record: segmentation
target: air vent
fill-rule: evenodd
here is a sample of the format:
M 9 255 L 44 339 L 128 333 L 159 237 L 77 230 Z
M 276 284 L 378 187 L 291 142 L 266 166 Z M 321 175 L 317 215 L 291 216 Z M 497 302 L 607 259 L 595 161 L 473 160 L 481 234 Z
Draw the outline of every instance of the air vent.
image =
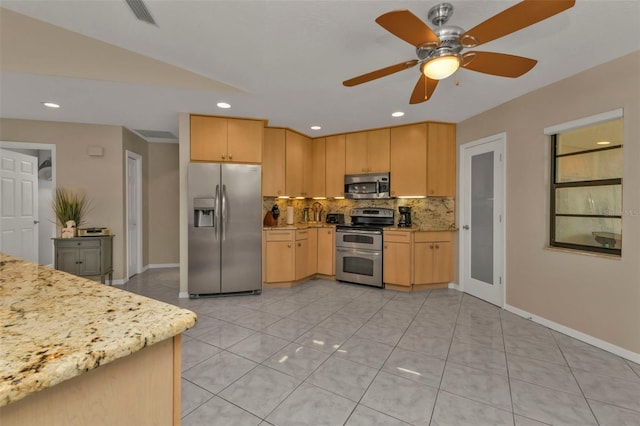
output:
M 153 25 L 157 25 L 146 6 L 142 0 L 125 0 L 137 18 L 138 19 Z
M 135 129 L 135 132 L 139 134 L 144 138 L 159 139 L 170 139 L 174 140 L 178 138 L 172 133 L 167 131 L 147 130 L 143 130 Z

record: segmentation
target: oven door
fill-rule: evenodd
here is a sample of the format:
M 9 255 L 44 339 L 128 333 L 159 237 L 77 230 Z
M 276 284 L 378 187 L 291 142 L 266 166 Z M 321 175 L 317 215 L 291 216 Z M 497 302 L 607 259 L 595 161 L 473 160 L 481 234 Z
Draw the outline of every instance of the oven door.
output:
M 383 287 L 382 266 L 382 250 L 363 250 L 351 248 L 340 247 L 336 247 L 336 279 L 340 281 L 344 281 L 380 287 Z

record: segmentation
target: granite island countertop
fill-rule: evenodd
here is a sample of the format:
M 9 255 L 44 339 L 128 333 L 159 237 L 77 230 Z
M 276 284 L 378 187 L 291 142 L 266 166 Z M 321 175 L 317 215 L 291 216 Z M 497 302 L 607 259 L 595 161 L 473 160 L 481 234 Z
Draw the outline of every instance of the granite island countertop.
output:
M 195 325 L 196 316 L 193 312 L 168 304 L 0 253 L 0 322 L 2 329 L 0 336 L 0 407 L 21 399 L 31 393 L 48 388 L 103 365 L 136 352 L 148 346 L 179 334 Z

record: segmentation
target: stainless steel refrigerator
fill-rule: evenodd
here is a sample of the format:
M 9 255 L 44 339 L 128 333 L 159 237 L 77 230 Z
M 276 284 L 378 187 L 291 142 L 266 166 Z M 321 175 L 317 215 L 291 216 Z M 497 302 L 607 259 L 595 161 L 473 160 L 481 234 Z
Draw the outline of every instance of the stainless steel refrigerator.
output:
M 245 292 L 260 293 L 262 286 L 262 221 L 261 166 L 251 165 L 200 163 L 190 163 L 188 170 L 189 222 L 188 281 L 188 289 L 191 296 L 214 295 Z

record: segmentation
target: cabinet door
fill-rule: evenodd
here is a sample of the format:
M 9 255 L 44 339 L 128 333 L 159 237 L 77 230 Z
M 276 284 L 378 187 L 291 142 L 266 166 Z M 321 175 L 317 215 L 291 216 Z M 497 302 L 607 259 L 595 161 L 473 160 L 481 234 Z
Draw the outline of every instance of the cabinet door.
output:
M 285 195 L 285 130 L 277 128 L 264 128 L 264 134 L 262 172 L 262 195 L 275 197 Z
M 367 172 L 388 172 L 390 169 L 390 129 L 388 128 L 365 132 L 367 133 Z
M 427 152 L 427 188 L 429 196 L 455 196 L 456 182 L 456 138 L 455 125 L 451 124 L 435 123 L 428 123 Z
M 308 228 L 308 247 L 307 254 L 308 252 L 307 261 L 307 275 L 315 275 L 318 271 L 318 233 L 322 231 L 322 229 L 312 228 Z
M 336 136 L 326 137 L 325 147 L 326 159 L 326 197 L 344 197 L 344 191 L 345 159 L 345 135 L 338 135 Z
M 419 124 L 392 128 L 390 132 L 391 141 L 390 152 L 391 192 L 392 196 L 427 196 L 427 191 L 426 187 L 427 177 L 426 167 L 427 157 L 427 125 L 423 123 Z
M 411 260 L 410 256 L 411 252 L 409 243 L 405 243 L 385 242 L 384 247 L 383 268 L 384 282 L 390 284 L 407 286 L 411 286 Z
M 302 142 L 302 191 L 301 196 L 306 197 L 311 197 L 312 186 L 313 176 L 313 150 L 312 143 L 311 139 L 307 137 L 303 137 Z
M 335 232 L 333 228 L 321 228 L 318 230 L 317 269 L 318 274 L 331 276 L 335 275 Z
M 414 243 L 414 249 L 413 258 L 414 271 L 413 284 L 429 284 L 433 282 L 432 278 L 433 262 L 433 242 L 422 242 L 420 243 Z
M 353 174 L 366 173 L 368 168 L 367 161 L 367 132 L 359 132 L 355 133 L 350 133 L 345 136 L 345 174 Z
M 79 258 L 78 249 L 74 247 L 58 247 L 56 250 L 56 261 L 55 268 L 62 271 L 77 275 L 79 270 Z
M 299 240 L 294 243 L 296 244 L 295 251 L 295 280 L 301 279 L 309 275 L 308 270 L 308 240 Z
M 326 138 L 318 138 L 312 140 L 312 165 L 311 170 L 312 176 L 309 194 L 312 197 L 326 197 L 326 181 L 325 177 L 326 173 L 326 154 L 325 150 L 326 146 Z
M 215 117 L 192 115 L 190 128 L 191 136 L 191 160 L 196 161 L 209 161 L 218 162 L 226 160 L 227 152 L 227 119 Z
M 297 197 L 302 196 L 303 190 L 303 177 L 304 137 L 297 133 L 286 130 L 286 149 L 285 172 L 285 195 L 292 197 Z
M 228 119 L 227 161 L 246 163 L 262 163 L 262 149 L 264 122 L 255 120 L 248 120 Z
M 432 283 L 450 283 L 453 279 L 453 260 L 454 256 L 453 249 L 453 242 L 434 242 L 433 247 Z
M 101 258 L 101 251 L 100 247 L 87 247 L 85 248 L 79 248 L 79 275 L 86 276 L 101 275 L 102 271 Z
M 265 264 L 266 276 L 265 282 L 269 283 L 294 281 L 295 275 L 295 253 L 293 245 L 293 241 L 270 241 L 266 243 L 265 256 L 266 260 Z

